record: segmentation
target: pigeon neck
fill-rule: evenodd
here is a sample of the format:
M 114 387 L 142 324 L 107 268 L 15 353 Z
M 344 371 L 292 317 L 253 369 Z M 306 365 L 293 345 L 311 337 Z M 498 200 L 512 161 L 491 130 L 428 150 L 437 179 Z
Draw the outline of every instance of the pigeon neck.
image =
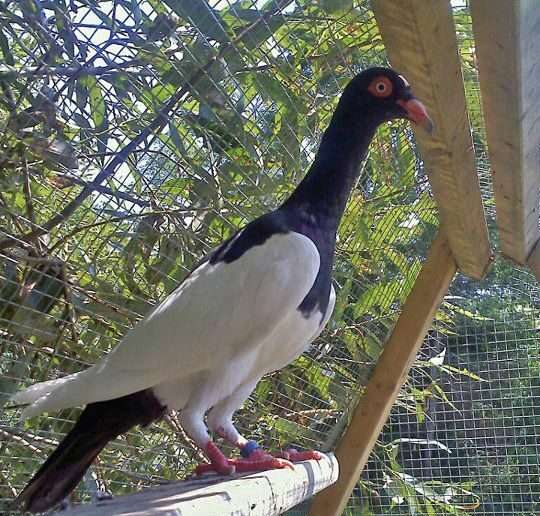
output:
M 360 171 L 360 165 L 367 153 L 368 148 L 379 123 L 366 117 L 362 120 L 354 119 L 349 113 L 338 107 L 327 130 L 324 134 L 316 157 L 307 174 L 281 208 L 287 210 L 294 210 L 326 227 L 330 226 L 336 231 L 349 196 Z

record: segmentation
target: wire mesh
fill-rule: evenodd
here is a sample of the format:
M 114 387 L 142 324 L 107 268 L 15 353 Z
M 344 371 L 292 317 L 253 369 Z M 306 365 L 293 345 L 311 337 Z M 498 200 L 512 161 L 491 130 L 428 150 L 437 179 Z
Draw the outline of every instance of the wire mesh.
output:
M 278 204 L 302 176 L 311 161 L 338 94 L 349 77 L 369 63 L 384 62 L 381 45 L 373 42 L 376 25 L 366 5 L 358 5 L 353 12 L 331 6 L 312 6 L 310 2 L 124 2 L 12 3 L 1 10 L 7 64 L 4 77 L 3 152 L 10 166 L 3 178 L 2 363 L 2 400 L 22 385 L 79 370 L 112 348 L 131 325 L 179 282 L 198 258 L 247 221 Z M 289 444 L 330 448 L 346 423 L 346 411 L 358 394 L 358 378 L 366 377 L 415 277 L 427 242 L 438 222 L 409 129 L 399 125 L 381 129 L 342 223 L 335 277 L 340 289 L 339 316 L 311 351 L 290 367 L 263 380 L 237 418 L 240 429 L 273 448 Z M 120 494 L 156 481 L 185 475 L 200 457 L 172 415 L 164 422 L 117 440 L 102 454 L 76 496 L 85 499 L 98 487 Z M 79 411 L 69 410 L 20 425 L 15 412 L 3 411 L 2 419 L 2 499 L 11 499 L 71 424 Z M 413 256 L 404 252 L 410 244 L 420 248 Z
M 347 514 L 378 514 L 393 515 L 416 514 L 461 514 L 530 516 L 539 512 L 538 447 L 538 286 L 533 276 L 501 259 L 496 260 L 492 270 L 483 282 L 474 282 L 458 275 L 438 314 L 400 398 L 407 402 L 396 406 L 347 509 Z M 492 242 L 497 249 L 495 210 L 475 56 L 471 20 L 466 2 L 452 2 L 479 176 Z
M 182 280 L 198 259 L 243 224 L 279 204 L 302 177 L 310 163 L 339 94 L 349 78 L 368 65 L 387 63 L 384 48 L 368 1 L 233 1 L 132 0 L 71 2 L 4 2 L 0 7 L 0 47 L 5 63 L 0 69 L 1 172 L 0 177 L 0 347 L 0 399 L 3 403 L 21 386 L 80 370 L 114 347 L 130 327 Z M 501 262 L 486 283 L 477 286 L 460 279 L 444 307 L 346 512 L 353 514 L 489 513 L 488 500 L 499 513 L 535 497 L 533 420 L 525 412 L 533 402 L 535 334 L 533 307 L 537 301 L 531 278 Z M 438 223 L 427 180 L 408 125 L 394 123 L 379 130 L 340 227 L 335 273 L 338 300 L 333 320 L 311 349 L 292 365 L 263 379 L 236 418 L 240 430 L 271 448 L 294 445 L 332 450 L 412 286 Z M 98 488 L 118 494 L 187 474 L 201 457 L 172 415 L 160 423 L 133 431 L 108 446 L 76 492 L 74 500 L 87 500 Z M 3 410 L 0 422 L 0 502 L 9 502 L 72 424 L 79 410 L 69 410 L 20 424 L 17 411 Z M 484 140 L 467 7 L 454 3 L 457 25 L 476 143 Z M 485 144 L 476 147 L 485 200 L 492 200 Z M 511 291 L 518 308 L 488 304 Z M 471 308 L 468 302 L 481 296 L 485 303 Z M 522 418 L 519 427 L 511 425 L 511 415 Z M 523 463 L 532 473 L 520 480 Z M 479 351 L 479 342 L 497 344 Z M 508 354 L 510 342 L 516 351 L 515 360 Z M 528 442 L 528 453 L 519 454 L 523 442 Z M 502 402 L 507 395 L 513 402 L 509 409 Z

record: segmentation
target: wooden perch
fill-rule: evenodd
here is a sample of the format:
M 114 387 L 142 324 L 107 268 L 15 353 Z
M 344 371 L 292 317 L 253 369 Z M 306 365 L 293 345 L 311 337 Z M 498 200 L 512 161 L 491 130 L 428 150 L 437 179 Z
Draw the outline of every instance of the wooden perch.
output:
M 336 452 L 340 465 L 340 479 L 322 495 L 315 497 L 309 516 L 337 516 L 341 515 L 365 465 L 376 441 L 386 421 L 418 351 L 432 323 L 435 314 L 457 270 L 445 233 L 441 231 L 433 243 L 413 288 L 404 305 L 401 314 L 372 374 L 358 405 L 354 411 L 349 426 L 338 444 Z
M 446 230 L 450 247 L 461 272 L 476 279 L 484 276 L 491 262 L 491 251 L 476 168 L 474 151 L 466 104 L 463 81 L 451 6 L 449 0 L 373 0 L 372 7 L 392 66 L 406 77 L 413 87 L 414 93 L 426 106 L 435 126 L 434 135 L 428 135 L 421 130 L 414 131 L 438 207 L 442 224 Z
M 210 475 L 191 480 L 175 482 L 147 489 L 137 493 L 106 500 L 90 505 L 80 505 L 62 512 L 62 516 L 146 516 L 153 515 L 198 516 L 271 516 L 278 515 L 302 502 L 336 481 L 338 477 L 338 463 L 333 454 L 327 454 L 319 461 L 308 461 L 296 464 L 294 471 L 288 469 L 268 471 L 233 477 L 221 477 Z
M 503 254 L 520 264 L 526 264 L 540 236 L 539 223 L 539 204 L 540 176 L 538 151 L 540 144 L 540 105 L 538 98 L 540 91 L 540 12 L 538 0 L 507 1 L 503 0 L 473 0 L 470 4 L 476 48 L 476 54 L 486 126 L 487 139 L 492 173 L 501 250 Z M 534 266 L 538 266 L 538 260 L 535 256 L 531 262 Z

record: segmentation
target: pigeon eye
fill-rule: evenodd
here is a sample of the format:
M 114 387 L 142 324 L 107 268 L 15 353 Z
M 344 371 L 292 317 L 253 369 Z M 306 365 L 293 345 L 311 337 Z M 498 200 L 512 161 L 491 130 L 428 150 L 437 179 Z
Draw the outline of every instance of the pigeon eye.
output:
M 369 92 L 376 97 L 382 98 L 387 97 L 392 94 L 393 87 L 391 81 L 387 77 L 381 76 L 373 80 L 368 89 Z

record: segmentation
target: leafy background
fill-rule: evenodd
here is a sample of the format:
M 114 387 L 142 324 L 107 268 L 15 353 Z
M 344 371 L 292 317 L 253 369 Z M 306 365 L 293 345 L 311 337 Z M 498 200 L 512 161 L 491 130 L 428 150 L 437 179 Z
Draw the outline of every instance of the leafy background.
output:
M 0 1 L 0 254 L 0 402 L 24 385 L 82 369 L 115 346 L 130 327 L 181 280 L 200 257 L 249 220 L 276 206 L 294 187 L 309 166 L 342 88 L 355 73 L 372 64 L 386 64 L 385 50 L 368 1 L 336 0 L 205 1 L 201 0 L 55 0 Z M 457 277 L 349 505 L 346 514 L 537 514 L 540 494 L 537 433 L 538 417 L 538 288 L 530 276 L 499 259 L 484 283 Z M 290 445 L 333 449 L 416 277 L 439 222 L 427 176 L 407 123 L 382 126 L 376 137 L 340 228 L 335 276 L 338 298 L 334 319 L 309 352 L 287 368 L 264 378 L 237 417 L 240 429 L 272 448 Z M 85 501 L 102 489 L 118 494 L 188 474 L 201 457 L 172 416 L 144 431 L 137 429 L 107 447 L 72 499 Z M 77 409 L 19 423 L 16 411 L 4 410 L 0 420 L 0 498 L 9 502 L 71 425 Z M 453 3 L 478 164 L 494 244 L 497 240 L 470 21 L 466 4 Z

